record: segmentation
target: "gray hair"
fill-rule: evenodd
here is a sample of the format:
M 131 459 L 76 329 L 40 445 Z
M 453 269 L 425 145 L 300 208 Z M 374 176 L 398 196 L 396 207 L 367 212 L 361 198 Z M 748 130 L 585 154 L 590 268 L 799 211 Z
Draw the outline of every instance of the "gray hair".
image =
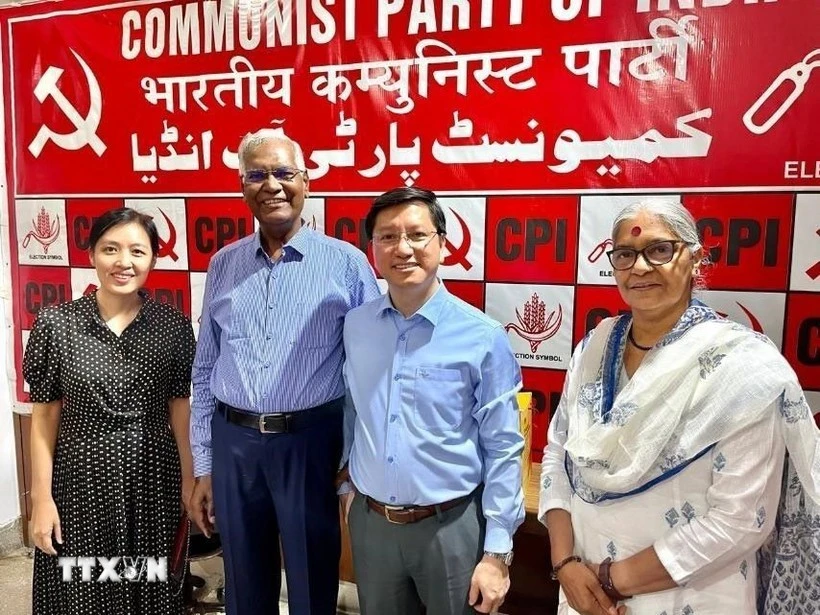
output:
M 245 168 L 245 159 L 248 153 L 260 146 L 266 141 L 271 140 L 279 141 L 290 144 L 293 148 L 294 152 L 294 162 L 298 168 L 303 170 L 306 168 L 303 151 L 300 145 L 295 141 L 286 135 L 282 128 L 263 128 L 253 133 L 247 133 L 240 142 L 238 151 L 239 171 L 240 176 L 244 174 Z
M 679 239 L 685 242 L 692 256 L 703 248 L 695 219 L 692 215 L 680 202 L 671 199 L 651 198 L 642 200 L 627 206 L 618 213 L 612 225 L 611 237 L 614 240 L 622 224 L 634 218 L 640 213 L 646 213 L 656 218 L 674 235 Z M 701 261 L 701 268 L 696 267 L 693 276 L 693 291 L 705 289 L 704 275 L 700 269 L 707 264 L 707 255 L 704 250 Z

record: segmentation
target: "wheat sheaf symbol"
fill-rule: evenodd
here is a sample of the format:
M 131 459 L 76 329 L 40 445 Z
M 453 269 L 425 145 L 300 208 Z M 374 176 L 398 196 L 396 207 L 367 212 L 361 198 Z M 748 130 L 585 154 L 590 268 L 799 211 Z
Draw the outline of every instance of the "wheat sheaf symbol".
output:
M 506 331 L 514 330 L 519 336 L 528 341 L 532 352 L 536 352 L 540 344 L 554 336 L 560 328 L 562 321 L 562 309 L 561 304 L 547 316 L 545 302 L 540 299 L 535 292 L 530 299 L 524 304 L 523 317 L 516 306 L 515 311 L 519 324 L 509 323 L 504 326 Z
M 35 229 L 29 232 L 24 238 L 22 244 L 22 248 L 27 248 L 32 238 L 39 242 L 43 247 L 44 253 L 48 254 L 48 247 L 55 242 L 59 235 L 59 216 L 55 214 L 55 219 L 52 221 L 49 214 L 43 206 L 37 216 L 36 221 L 32 219 L 32 225 Z

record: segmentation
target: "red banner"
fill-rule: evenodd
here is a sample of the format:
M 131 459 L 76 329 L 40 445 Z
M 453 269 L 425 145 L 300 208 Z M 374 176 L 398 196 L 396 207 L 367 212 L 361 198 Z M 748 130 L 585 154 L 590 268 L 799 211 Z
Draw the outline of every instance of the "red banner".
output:
M 601 319 L 624 309 L 605 256 L 611 223 L 618 209 L 645 196 L 663 195 L 682 200 L 695 216 L 710 258 L 709 289 L 700 296 L 719 312 L 771 337 L 783 350 L 809 391 L 820 391 L 818 331 L 820 271 L 820 137 L 815 125 L 820 95 L 820 9 L 817 0 L 401 0 L 137 1 L 104 5 L 68 0 L 0 10 L 10 233 L 18 362 L 37 309 L 82 295 L 97 283 L 87 258 L 88 232 L 95 216 L 114 206 L 134 207 L 153 215 L 161 236 L 160 257 L 148 287 L 158 300 L 174 304 L 198 321 L 207 262 L 218 249 L 254 230 L 254 220 L 239 196 L 236 149 L 243 134 L 266 126 L 281 127 L 303 146 L 312 192 L 303 215 L 309 226 L 368 250 L 362 224 L 372 196 L 397 185 L 420 185 L 441 195 L 449 229 L 442 275 L 453 292 L 502 322 L 524 370 L 525 387 L 537 393 L 536 443 L 540 444 L 574 344 Z
M 813 113 L 820 105 L 820 57 L 817 32 L 820 10 L 815 0 L 775 2 L 630 0 L 516 1 L 454 3 L 387 0 L 365 3 L 291 0 L 279 2 L 133 2 L 86 9 L 71 1 L 17 10 L 7 29 L 10 126 L 15 193 L 26 195 L 235 193 L 236 146 L 243 133 L 274 122 L 306 146 L 307 165 L 321 192 L 377 192 L 409 180 L 446 191 L 732 187 L 815 187 L 820 185 L 820 151 Z M 671 4 L 701 8 L 663 10 Z

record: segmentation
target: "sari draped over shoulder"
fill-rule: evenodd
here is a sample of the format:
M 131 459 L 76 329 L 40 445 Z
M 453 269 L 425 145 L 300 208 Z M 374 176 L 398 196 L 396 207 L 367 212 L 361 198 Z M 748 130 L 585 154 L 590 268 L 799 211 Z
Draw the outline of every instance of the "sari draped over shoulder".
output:
M 795 373 L 773 343 L 765 336 L 723 318 L 699 301 L 693 301 L 673 329 L 646 354 L 638 370 L 619 392 L 618 385 L 631 318 L 629 314 L 605 320 L 579 345 L 566 378 L 564 401 L 567 421 L 565 468 L 574 494 L 589 503 L 601 503 L 639 494 L 672 477 L 722 442 L 775 409 L 787 452 L 780 503 L 774 531 L 758 553 L 758 612 L 768 614 L 820 614 L 820 434 Z

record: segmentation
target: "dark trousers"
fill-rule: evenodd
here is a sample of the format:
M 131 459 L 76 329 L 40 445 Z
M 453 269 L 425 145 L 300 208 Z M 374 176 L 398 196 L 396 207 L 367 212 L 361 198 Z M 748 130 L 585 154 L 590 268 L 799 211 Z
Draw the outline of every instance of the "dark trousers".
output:
M 338 569 L 341 547 L 338 500 L 333 486 L 343 445 L 341 406 L 339 412 L 327 413 L 308 427 L 294 433 L 266 434 L 228 422 L 219 411 L 212 418 L 212 482 L 217 527 L 223 543 L 226 583 L 226 610 L 229 615 L 261 615 L 278 614 L 281 574 L 279 543 L 280 536 L 287 578 L 289 611 L 293 615 L 332 615 L 336 613 L 338 586 Z
M 391 523 L 369 508 L 362 494 L 356 494 L 349 515 L 349 525 L 361 615 L 447 615 L 471 615 L 476 611 L 468 605 L 468 597 L 473 571 L 482 556 L 486 525 L 481 506 L 482 489 L 478 489 L 467 501 L 449 510 L 412 524 L 400 525 Z

